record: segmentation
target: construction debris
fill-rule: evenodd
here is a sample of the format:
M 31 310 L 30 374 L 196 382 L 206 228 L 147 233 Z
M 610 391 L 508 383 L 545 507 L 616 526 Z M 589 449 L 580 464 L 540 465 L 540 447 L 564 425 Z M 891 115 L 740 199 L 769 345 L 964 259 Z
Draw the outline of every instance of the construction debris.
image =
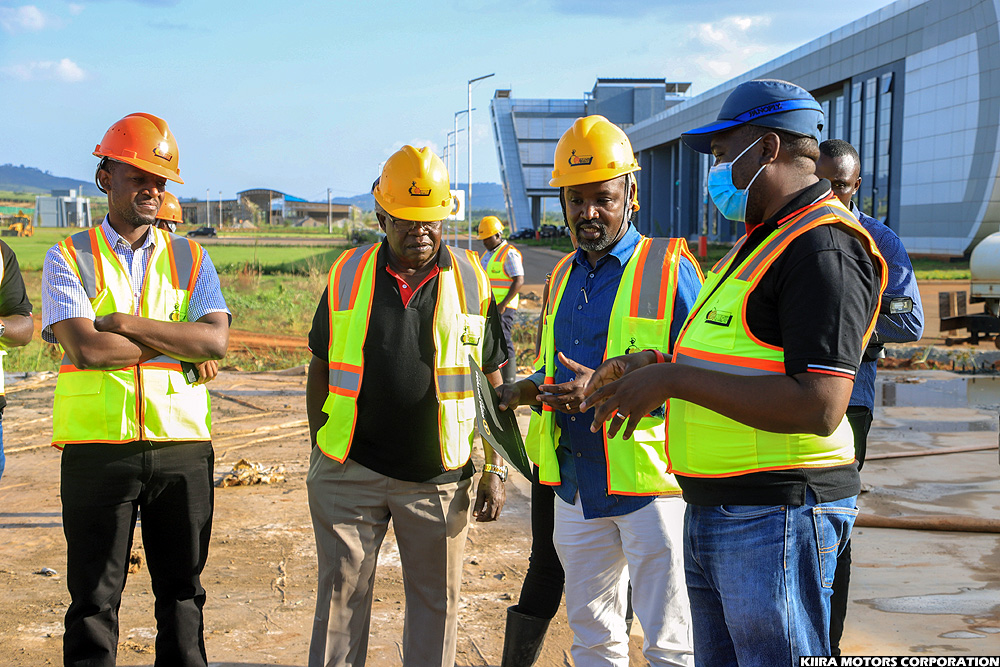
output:
M 285 469 L 283 465 L 266 467 L 262 464 L 244 459 L 240 459 L 233 467 L 231 472 L 224 477 L 217 485 L 223 488 L 234 486 L 245 486 L 263 484 L 271 484 L 285 481 Z

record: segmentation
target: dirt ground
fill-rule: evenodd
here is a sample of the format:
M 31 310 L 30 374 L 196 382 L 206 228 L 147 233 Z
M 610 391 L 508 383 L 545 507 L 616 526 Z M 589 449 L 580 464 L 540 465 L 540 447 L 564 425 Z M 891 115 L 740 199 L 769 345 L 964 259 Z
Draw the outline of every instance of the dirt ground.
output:
M 305 665 L 315 596 L 316 556 L 304 485 L 309 453 L 303 369 L 282 372 L 258 373 L 223 372 L 212 385 L 216 479 L 220 480 L 242 458 L 284 469 L 285 481 L 261 486 L 218 488 L 212 544 L 203 582 L 207 590 L 206 641 L 212 665 Z M 997 591 L 1000 587 L 1000 542 L 995 535 L 932 533 L 865 528 L 858 534 L 870 536 L 855 547 L 856 574 L 844 648 L 853 654 L 952 653 L 979 655 L 1000 653 Z M 30 667 L 61 663 L 62 619 L 69 602 L 64 583 L 65 545 L 61 527 L 58 451 L 50 447 L 53 374 L 36 374 L 9 386 L 3 433 L 9 461 L 0 486 L 0 641 L 2 665 Z M 500 522 L 472 525 L 465 555 L 457 665 L 499 665 L 506 608 L 516 601 L 526 567 L 530 541 L 528 484 L 513 476 Z M 960 462 L 953 476 L 965 482 L 959 490 L 983 516 L 997 516 L 996 451 L 928 458 L 910 475 L 902 464 L 865 466 L 870 490 L 904 488 L 894 505 L 877 492 L 866 495 L 871 511 L 907 514 L 929 511 L 913 503 L 927 501 L 932 512 L 948 511 L 934 494 L 916 497 L 905 489 L 922 488 L 920 478 L 940 483 L 945 459 Z M 379 560 L 368 665 L 399 666 L 404 604 L 397 549 L 390 533 Z M 148 573 L 143 569 L 130 576 L 122 602 L 119 665 L 152 665 L 155 631 Z M 935 445 L 911 436 L 913 420 L 930 419 L 928 409 L 886 408 L 884 421 L 876 421 L 872 439 L 890 449 Z M 570 665 L 571 634 L 562 609 L 550 629 L 539 666 Z M 972 605 L 974 610 L 899 612 L 902 591 L 921 591 Z M 975 413 L 989 422 L 981 434 L 948 434 L 996 443 L 996 409 Z M 632 639 L 632 664 L 642 664 L 640 627 L 635 627 Z M 924 298 L 930 325 L 936 318 L 936 283 Z M 136 551 L 141 553 L 141 527 L 136 534 Z M 276 339 L 254 341 L 264 349 Z M 965 563 L 975 562 L 971 577 Z

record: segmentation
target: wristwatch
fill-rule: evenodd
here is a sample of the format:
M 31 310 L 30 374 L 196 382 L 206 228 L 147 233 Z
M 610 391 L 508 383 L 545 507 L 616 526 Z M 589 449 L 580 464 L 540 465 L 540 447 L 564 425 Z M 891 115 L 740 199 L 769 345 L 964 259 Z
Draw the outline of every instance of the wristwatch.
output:
M 1 319 L 0 321 L 0 337 L 4 336 L 5 330 L 5 324 Z
M 483 465 L 483 473 L 493 473 L 500 477 L 502 482 L 506 482 L 508 475 L 508 466 L 499 466 L 488 463 Z

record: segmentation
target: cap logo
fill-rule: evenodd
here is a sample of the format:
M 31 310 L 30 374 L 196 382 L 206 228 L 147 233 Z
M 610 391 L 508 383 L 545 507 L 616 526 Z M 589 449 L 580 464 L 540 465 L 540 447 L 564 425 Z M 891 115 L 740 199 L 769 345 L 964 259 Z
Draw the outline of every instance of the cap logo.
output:
M 749 111 L 744 114 L 751 118 L 777 112 L 782 109 L 782 104 L 778 102 L 773 103 L 756 108 Z
M 423 189 L 418 186 L 415 181 L 411 181 L 411 186 L 408 191 L 411 196 L 430 196 L 431 192 L 431 188 Z
M 585 156 L 580 156 L 576 155 L 575 149 L 571 151 L 571 155 L 568 160 L 569 166 L 583 166 L 592 164 L 593 156 L 589 155 Z
M 164 160 L 168 162 L 172 161 L 173 155 L 169 152 L 168 148 L 168 144 L 165 142 L 160 142 L 157 146 L 153 148 L 153 155 Z

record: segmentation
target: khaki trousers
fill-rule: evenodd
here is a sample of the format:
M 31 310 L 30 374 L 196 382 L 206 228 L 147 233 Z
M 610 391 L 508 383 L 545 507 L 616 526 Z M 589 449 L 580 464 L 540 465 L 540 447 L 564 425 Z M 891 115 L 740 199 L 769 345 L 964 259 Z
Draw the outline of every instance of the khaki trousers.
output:
M 411 667 L 454 666 L 457 637 L 457 618 L 464 550 L 470 517 L 471 479 L 441 485 L 404 482 L 374 472 L 349 459 L 341 465 L 314 447 L 311 455 L 307 489 L 317 546 L 319 569 L 316 610 L 309 654 L 309 667 L 364 666 L 368 644 L 375 572 L 379 551 L 391 518 L 399 551 L 406 601 L 403 640 L 404 666 Z

